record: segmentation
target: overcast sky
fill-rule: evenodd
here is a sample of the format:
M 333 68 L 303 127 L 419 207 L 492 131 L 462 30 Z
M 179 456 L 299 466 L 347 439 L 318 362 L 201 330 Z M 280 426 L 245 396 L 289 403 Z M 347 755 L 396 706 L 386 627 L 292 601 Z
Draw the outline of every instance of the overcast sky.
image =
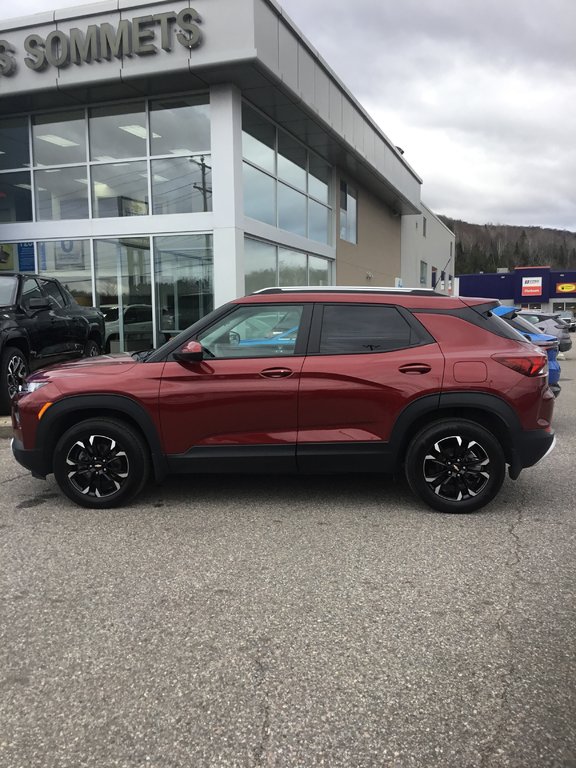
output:
M 423 180 L 422 199 L 435 212 L 472 222 L 546 226 L 576 231 L 576 0 L 355 0 L 349 3 L 326 0 L 280 0 L 280 4 L 393 143 L 403 148 L 405 158 Z M 54 0 L 28 0 L 20 5 L 2 0 L 2 16 L 21 15 L 54 8 Z M 66 7 L 86 3 L 62 0 L 55 7 Z

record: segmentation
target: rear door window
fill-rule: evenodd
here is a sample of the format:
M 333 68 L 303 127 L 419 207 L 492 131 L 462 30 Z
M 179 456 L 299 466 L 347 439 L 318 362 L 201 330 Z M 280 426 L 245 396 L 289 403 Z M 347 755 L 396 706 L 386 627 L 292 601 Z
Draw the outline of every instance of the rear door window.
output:
M 410 325 L 397 308 L 383 305 L 338 304 L 325 306 L 323 310 L 318 349 L 319 353 L 324 355 L 343 354 L 357 354 L 383 352 L 412 346 L 413 332 Z

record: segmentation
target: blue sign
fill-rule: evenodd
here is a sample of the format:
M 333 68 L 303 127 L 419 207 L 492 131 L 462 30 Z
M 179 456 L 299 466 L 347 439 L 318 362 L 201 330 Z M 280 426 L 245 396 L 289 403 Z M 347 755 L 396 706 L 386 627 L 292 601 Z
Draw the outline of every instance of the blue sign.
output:
M 34 244 L 31 242 L 17 243 L 18 261 L 18 269 L 22 272 L 35 272 Z

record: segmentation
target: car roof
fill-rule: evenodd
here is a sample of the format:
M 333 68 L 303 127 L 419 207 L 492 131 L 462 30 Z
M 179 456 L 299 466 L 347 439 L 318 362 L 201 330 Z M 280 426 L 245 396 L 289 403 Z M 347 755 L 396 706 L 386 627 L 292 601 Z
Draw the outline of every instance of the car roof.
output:
M 447 310 L 484 304 L 495 306 L 500 302 L 490 298 L 464 297 L 454 297 L 437 293 L 430 289 L 404 289 L 380 287 L 348 286 L 291 286 L 289 287 L 273 287 L 261 290 L 235 300 L 234 303 L 292 303 L 296 302 L 307 303 L 321 302 L 338 303 L 374 303 L 395 304 L 409 308 L 420 309 L 443 309 Z

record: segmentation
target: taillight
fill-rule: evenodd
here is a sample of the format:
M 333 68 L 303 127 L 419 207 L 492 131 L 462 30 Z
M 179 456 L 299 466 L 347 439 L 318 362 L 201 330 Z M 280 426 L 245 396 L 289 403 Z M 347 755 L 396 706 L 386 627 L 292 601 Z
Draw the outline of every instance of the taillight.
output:
M 499 363 L 508 367 L 526 376 L 533 377 L 547 373 L 548 369 L 548 357 L 544 355 L 511 356 L 509 355 L 493 355 L 492 358 Z

